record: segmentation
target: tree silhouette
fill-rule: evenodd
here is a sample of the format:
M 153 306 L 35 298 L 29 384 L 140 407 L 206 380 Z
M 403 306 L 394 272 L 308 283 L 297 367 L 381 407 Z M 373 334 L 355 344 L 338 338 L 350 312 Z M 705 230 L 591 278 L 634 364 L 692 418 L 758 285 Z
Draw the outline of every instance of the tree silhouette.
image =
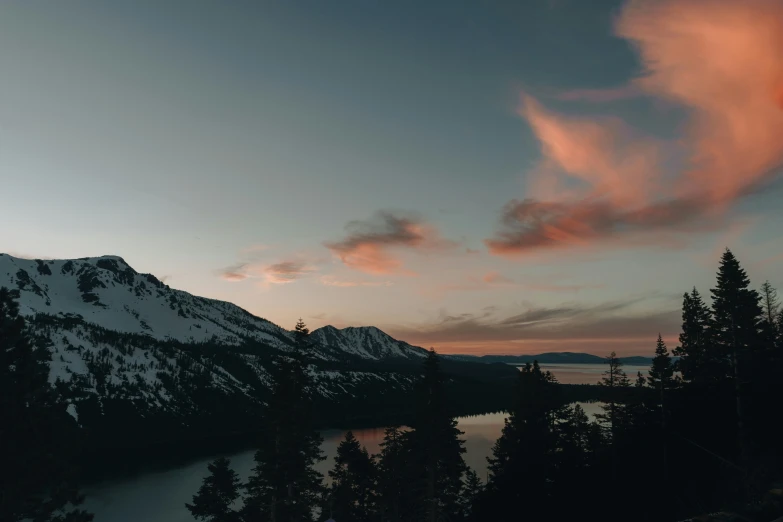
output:
M 194 495 L 192 504 L 185 504 L 195 519 L 207 522 L 234 522 L 240 520 L 238 512 L 232 508 L 239 496 L 240 481 L 236 472 L 231 469 L 229 459 L 221 456 L 208 466 L 209 475 L 205 477 L 199 491 Z
M 450 406 L 446 400 L 444 388 L 444 376 L 441 372 L 438 355 L 431 348 L 423 364 L 423 374 L 417 386 L 416 395 L 415 413 L 410 426 L 412 430 L 406 434 L 405 438 L 411 452 L 412 466 L 416 471 L 414 482 L 420 501 L 420 516 L 426 521 L 435 522 L 442 518 L 452 519 L 458 516 L 460 512 L 459 500 L 462 489 L 462 477 L 467 468 L 462 456 L 465 452 L 464 441 L 460 439 L 462 432 L 458 429 L 456 420 L 450 413 Z
M 77 444 L 77 430 L 74 420 L 66 412 L 67 405 L 59 398 L 48 382 L 50 354 L 47 348 L 34 345 L 26 330 L 24 319 L 19 315 L 18 292 L 0 288 L 0 420 L 0 521 L 14 522 L 22 520 L 84 522 L 92 520 L 93 515 L 76 508 L 84 500 L 74 485 L 73 466 L 73 449 Z
M 314 468 L 314 464 L 324 459 L 320 447 L 323 439 L 313 427 L 313 409 L 311 393 L 311 379 L 307 366 L 307 358 L 310 351 L 309 332 L 300 318 L 294 331 L 295 345 L 293 352 L 280 356 L 272 372 L 271 396 L 266 410 L 264 432 L 254 458 L 256 463 L 246 486 L 247 493 L 242 511 L 245 522 L 296 522 L 310 520 L 323 490 L 322 477 Z
M 329 475 L 332 480 L 332 485 L 326 499 L 327 501 L 322 512 L 330 518 L 346 522 L 370 520 L 375 507 L 375 484 L 377 471 L 374 462 L 370 457 L 366 449 L 361 446 L 350 430 L 338 447 L 333 469 L 329 471 Z
M 721 259 L 717 277 L 717 286 L 711 290 L 713 298 L 713 307 L 712 336 L 718 352 L 727 363 L 727 367 L 730 372 L 727 376 L 733 380 L 735 393 L 737 432 L 741 466 L 747 468 L 750 455 L 750 448 L 746 423 L 744 379 L 751 379 L 748 369 L 752 368 L 754 352 L 760 350 L 759 324 L 763 313 L 759 303 L 760 297 L 756 291 L 749 288 L 750 282 L 746 273 L 730 250 L 726 249 Z

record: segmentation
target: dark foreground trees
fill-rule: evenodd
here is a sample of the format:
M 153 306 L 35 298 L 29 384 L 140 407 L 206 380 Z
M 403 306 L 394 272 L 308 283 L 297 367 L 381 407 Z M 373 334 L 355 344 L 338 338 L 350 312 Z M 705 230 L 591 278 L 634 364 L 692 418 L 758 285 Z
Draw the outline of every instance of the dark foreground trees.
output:
M 209 476 L 205 478 L 203 483 L 198 492 L 194 497 L 192 504 L 185 504 L 195 519 L 207 522 L 231 522 L 240 520 L 239 515 L 235 510 L 235 504 L 239 497 L 241 484 L 238 475 L 230 467 L 230 461 L 224 457 L 220 457 L 208 466 Z
M 83 500 L 74 484 L 75 457 L 74 448 L 78 448 L 78 433 L 75 421 L 66 411 L 67 404 L 60 400 L 48 382 L 50 353 L 47 348 L 35 345 L 28 335 L 16 301 L 19 294 L 0 287 L 0 520 L 11 522 L 25 520 L 83 522 L 92 520 L 92 516 L 77 507 Z
M 565 405 L 560 384 L 536 363 L 521 368 L 508 419 L 488 461 L 488 480 L 486 484 L 463 461 L 464 444 L 443 392 L 449 378 L 440 371 L 438 356 L 431 350 L 423 365 L 409 428 L 387 428 L 380 455 L 370 457 L 350 432 L 341 444 L 330 475 L 331 487 L 323 491 L 312 466 L 318 460 L 317 439 L 312 430 L 289 424 L 283 413 L 294 411 L 306 427 L 308 408 L 292 398 L 306 397 L 307 373 L 294 356 L 284 375 L 275 377 L 275 395 L 285 408 L 270 400 L 270 434 L 291 433 L 296 445 L 271 436 L 263 440 L 242 515 L 245 520 L 310 521 L 319 491 L 320 520 L 385 522 L 589 520 L 666 522 L 721 509 L 739 510 L 747 520 L 765 522 L 783 514 L 783 502 L 770 502 L 764 492 L 783 477 L 783 455 L 779 427 L 783 376 L 783 327 L 774 289 L 766 284 L 759 295 L 731 251 L 723 254 L 709 305 L 694 288 L 683 296 L 682 330 L 673 360 L 662 336 L 649 341 L 654 360 L 646 376 L 640 372 L 630 380 L 615 353 L 610 355 L 600 384 L 607 398 L 593 421 L 580 405 Z M 223 508 L 235 498 L 231 485 L 206 504 L 218 506 L 225 517 L 237 516 Z

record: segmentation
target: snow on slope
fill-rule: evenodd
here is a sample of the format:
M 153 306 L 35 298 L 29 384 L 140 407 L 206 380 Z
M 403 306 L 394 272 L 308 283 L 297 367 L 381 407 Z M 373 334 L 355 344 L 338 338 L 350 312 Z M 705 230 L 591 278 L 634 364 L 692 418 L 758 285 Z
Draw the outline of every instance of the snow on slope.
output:
M 316 330 L 311 333 L 310 337 L 333 353 L 345 353 L 372 360 L 381 360 L 391 358 L 400 358 L 415 359 L 425 357 L 427 353 L 425 349 L 412 346 L 402 341 L 397 340 L 375 327 L 348 327 L 340 330 L 330 325 Z
M 108 256 L 67 260 L 28 260 L 0 253 L 0 286 L 18 290 L 20 310 L 37 341 L 48 346 L 51 356 L 49 379 L 68 396 L 68 412 L 80 423 L 89 400 L 96 400 L 102 416 L 105 401 L 129 401 L 142 418 L 151 412 L 165 411 L 178 418 L 201 414 L 206 404 L 192 392 L 208 388 L 230 398 L 232 405 L 240 398 L 255 404 L 270 382 L 268 350 L 290 350 L 294 345 L 294 334 L 231 303 L 199 297 L 169 287 L 150 274 L 139 274 L 120 257 Z M 356 357 L 374 362 L 397 358 L 418 359 L 427 351 L 393 339 L 376 328 L 324 328 L 311 333 L 315 393 L 332 402 L 373 393 L 397 393 L 411 388 L 414 375 L 384 371 L 358 371 L 348 368 Z M 338 372 L 331 369 L 335 364 L 349 364 Z
M 26 260 L 0 253 L 0 285 L 20 290 L 20 312 L 26 316 L 42 313 L 61 316 L 78 315 L 85 321 L 118 332 L 148 335 L 159 340 L 174 340 L 187 343 L 214 340 L 227 344 L 239 344 L 243 338 L 257 340 L 278 348 L 285 348 L 293 342 L 290 333 L 270 322 L 252 315 L 230 303 L 194 296 L 186 292 L 172 289 L 149 274 L 139 274 L 117 256 L 108 256 L 70 260 Z

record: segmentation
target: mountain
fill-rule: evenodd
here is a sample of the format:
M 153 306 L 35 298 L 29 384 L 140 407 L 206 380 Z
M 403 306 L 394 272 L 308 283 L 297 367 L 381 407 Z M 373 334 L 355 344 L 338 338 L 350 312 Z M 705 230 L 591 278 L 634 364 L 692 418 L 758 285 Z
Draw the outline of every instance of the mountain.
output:
M 606 361 L 604 357 L 584 353 L 574 352 L 549 352 L 533 355 L 495 355 L 473 356 L 459 356 L 463 361 L 474 360 L 489 363 L 524 364 L 530 362 L 537 361 L 541 364 L 605 364 Z M 619 359 L 623 364 L 632 365 L 651 365 L 652 359 L 648 357 L 638 356 L 619 357 Z
M 312 331 L 311 337 L 322 347 L 326 350 L 325 354 L 336 357 L 347 354 L 354 355 L 365 359 L 380 360 L 392 358 L 421 359 L 427 355 L 427 350 L 412 346 L 405 342 L 394 339 L 386 333 L 375 327 L 348 327 L 341 330 L 329 325 Z
M 0 285 L 19 290 L 20 310 L 37 342 L 48 346 L 52 355 L 49 379 L 70 403 L 69 411 L 90 435 L 102 445 L 150 444 L 159 440 L 249 431 L 258 427 L 268 390 L 270 366 L 276 357 L 294 348 L 292 332 L 229 303 L 197 296 L 171 288 L 150 274 L 139 274 L 118 255 L 66 260 L 28 260 L 0 253 Z M 371 423 L 411 410 L 410 394 L 426 350 L 394 339 L 375 327 L 337 329 L 329 325 L 311 332 L 311 370 L 315 383 L 314 393 L 323 425 Z M 517 370 L 504 365 L 448 360 L 454 403 L 479 410 L 479 401 L 496 393 L 496 382 L 513 380 Z

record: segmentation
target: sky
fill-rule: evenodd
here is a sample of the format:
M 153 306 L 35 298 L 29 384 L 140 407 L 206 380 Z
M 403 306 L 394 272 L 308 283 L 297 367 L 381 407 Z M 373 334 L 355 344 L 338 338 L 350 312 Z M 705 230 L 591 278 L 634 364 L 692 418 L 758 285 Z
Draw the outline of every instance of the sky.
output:
M 23 257 L 60 258 L 119 255 L 138 271 L 157 275 L 173 288 L 231 302 L 289 329 L 300 316 L 310 327 L 375 325 L 397 338 L 446 353 L 537 353 L 551 351 L 651 354 L 659 331 L 672 348 L 679 332 L 682 294 L 695 286 L 708 297 L 722 251 L 731 247 L 757 288 L 766 279 L 783 291 L 783 0 L 593 0 L 385 2 L 370 0 L 68 2 L 12 1 L 0 3 L 0 183 L 5 224 L 0 230 L 0 251 Z

